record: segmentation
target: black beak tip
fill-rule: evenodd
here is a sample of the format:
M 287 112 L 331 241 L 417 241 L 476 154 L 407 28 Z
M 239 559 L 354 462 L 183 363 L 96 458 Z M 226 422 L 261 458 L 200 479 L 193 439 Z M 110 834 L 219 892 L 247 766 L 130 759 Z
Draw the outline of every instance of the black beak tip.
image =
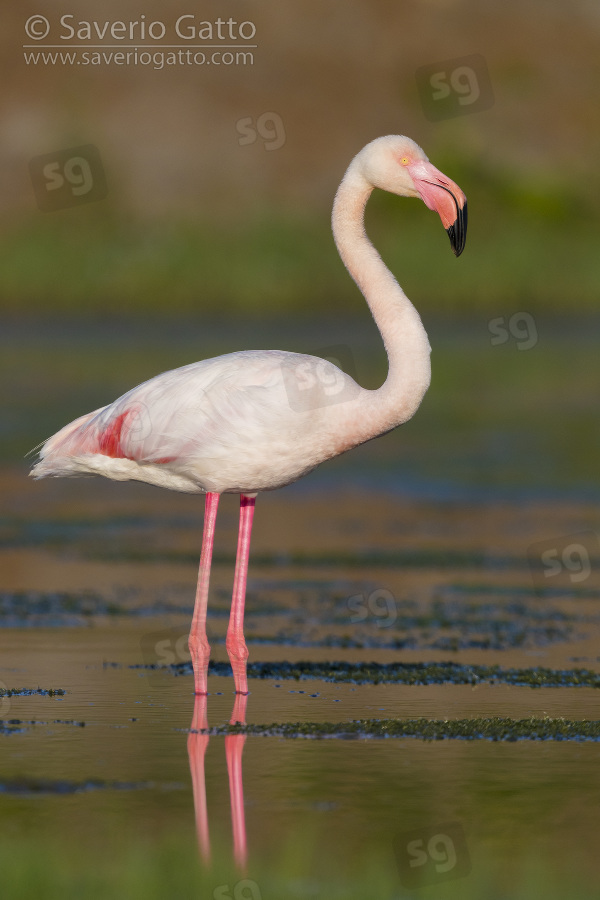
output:
M 465 247 L 467 227 L 467 203 L 465 202 L 462 209 L 458 209 L 458 214 L 456 220 L 447 230 L 449 237 L 452 250 L 455 256 L 459 257 L 462 253 Z

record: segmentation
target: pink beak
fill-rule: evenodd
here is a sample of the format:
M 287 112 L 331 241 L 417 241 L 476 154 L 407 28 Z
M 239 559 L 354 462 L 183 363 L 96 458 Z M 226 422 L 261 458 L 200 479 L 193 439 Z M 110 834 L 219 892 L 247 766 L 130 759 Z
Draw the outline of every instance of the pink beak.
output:
M 427 161 L 419 161 L 407 167 L 417 191 L 428 208 L 437 211 L 449 236 L 453 253 L 458 257 L 463 251 L 465 246 L 467 226 L 467 203 L 466 196 L 458 186 Z

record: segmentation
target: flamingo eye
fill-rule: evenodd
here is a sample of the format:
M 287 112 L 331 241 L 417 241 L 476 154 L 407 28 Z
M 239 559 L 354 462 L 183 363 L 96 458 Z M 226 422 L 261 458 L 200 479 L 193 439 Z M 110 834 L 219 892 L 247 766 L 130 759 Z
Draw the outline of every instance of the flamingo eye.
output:
M 405 156 L 403 156 L 400 161 L 402 166 L 407 166 L 410 164 L 410 160 L 409 157 Z

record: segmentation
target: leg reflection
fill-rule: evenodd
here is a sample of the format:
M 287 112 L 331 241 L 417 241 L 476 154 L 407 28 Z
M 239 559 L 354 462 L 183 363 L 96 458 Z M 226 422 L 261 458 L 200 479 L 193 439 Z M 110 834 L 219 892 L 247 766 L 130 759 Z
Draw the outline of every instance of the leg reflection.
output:
M 234 852 L 234 857 L 236 864 L 244 869 L 247 861 L 247 845 L 245 819 L 242 768 L 242 755 L 247 735 L 229 735 L 225 737 L 225 748 L 229 780 Z M 230 724 L 245 724 L 247 695 L 237 693 Z
M 197 835 L 199 848 L 202 859 L 207 863 L 210 861 L 210 844 L 206 795 L 205 770 L 205 756 L 210 738 L 207 733 L 194 733 L 208 729 L 207 712 L 207 694 L 195 695 L 194 713 L 191 726 L 193 730 L 188 736 L 187 746 L 192 780 Z
M 194 713 L 187 745 L 192 779 L 196 826 L 199 850 L 204 862 L 209 863 L 211 857 L 206 796 L 205 769 L 205 756 L 210 738 L 207 733 L 197 733 L 208 730 L 207 707 L 207 694 L 195 695 Z M 228 773 L 232 820 L 234 860 L 241 869 L 245 869 L 247 861 L 247 848 L 242 771 L 242 758 L 246 735 L 229 735 L 225 737 L 225 749 Z M 229 724 L 245 723 L 248 695 L 236 694 L 232 716 Z

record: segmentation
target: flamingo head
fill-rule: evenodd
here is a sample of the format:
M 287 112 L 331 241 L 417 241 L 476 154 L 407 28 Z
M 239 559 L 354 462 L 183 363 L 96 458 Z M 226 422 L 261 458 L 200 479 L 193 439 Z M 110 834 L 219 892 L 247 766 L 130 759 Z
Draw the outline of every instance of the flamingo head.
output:
M 360 162 L 361 173 L 369 184 L 400 196 L 420 197 L 429 209 L 437 211 L 448 234 L 453 252 L 457 257 L 464 251 L 467 228 L 467 202 L 465 194 L 459 187 L 431 164 L 423 150 L 411 139 L 405 136 L 392 135 L 376 139 L 366 146 L 357 157 Z

